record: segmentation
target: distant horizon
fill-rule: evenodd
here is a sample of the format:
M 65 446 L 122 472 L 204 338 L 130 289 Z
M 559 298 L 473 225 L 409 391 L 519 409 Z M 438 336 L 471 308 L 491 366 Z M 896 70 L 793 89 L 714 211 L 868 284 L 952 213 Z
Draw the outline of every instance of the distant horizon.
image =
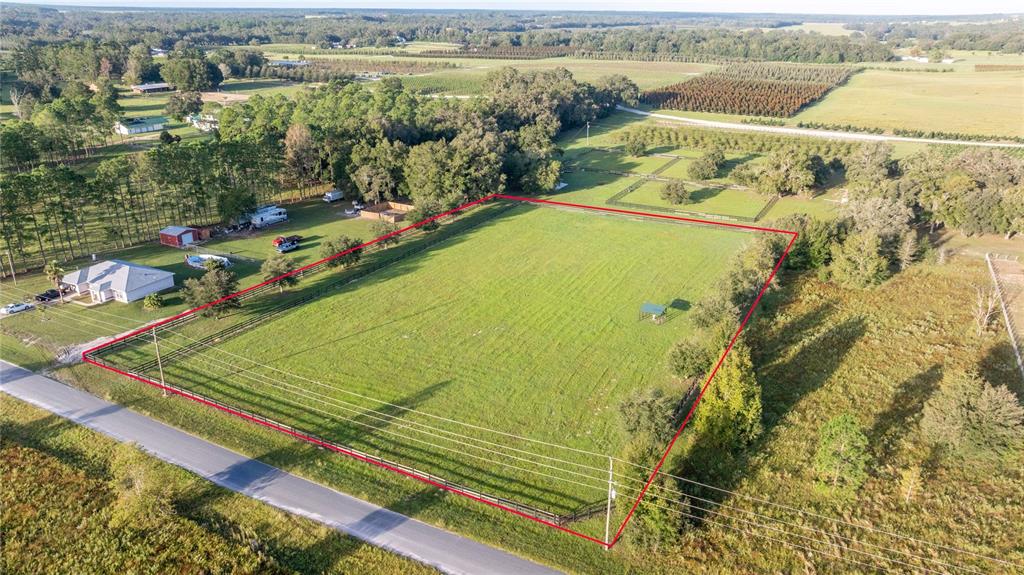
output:
M 551 2 L 532 0 L 513 2 L 506 0 L 477 0 L 470 5 L 464 0 L 438 0 L 428 3 L 415 0 L 379 0 L 368 6 L 355 3 L 344 5 L 327 0 L 300 0 L 282 5 L 281 0 L 188 0 L 172 1 L 146 0 L 66 0 L 59 2 L 41 2 L 30 0 L 4 0 L 8 4 L 32 5 L 57 8 L 136 9 L 158 10 L 162 9 L 301 10 L 385 10 L 551 12 L 664 13 L 686 14 L 789 15 L 831 17 L 938 17 L 1019 16 L 1024 14 L 1018 3 L 1004 0 L 980 0 L 971 4 L 976 10 L 964 13 L 962 4 L 955 10 L 943 10 L 944 6 L 936 7 L 934 2 L 910 0 L 897 4 L 888 1 L 868 0 L 857 2 L 831 2 L 826 5 L 827 11 L 821 11 L 823 3 L 804 0 L 780 0 L 769 3 L 747 0 L 696 1 L 642 0 L 631 4 L 632 9 L 624 10 L 621 2 L 610 0 L 562 0 L 559 6 L 553 7 Z M 770 5 L 772 10 L 764 10 Z

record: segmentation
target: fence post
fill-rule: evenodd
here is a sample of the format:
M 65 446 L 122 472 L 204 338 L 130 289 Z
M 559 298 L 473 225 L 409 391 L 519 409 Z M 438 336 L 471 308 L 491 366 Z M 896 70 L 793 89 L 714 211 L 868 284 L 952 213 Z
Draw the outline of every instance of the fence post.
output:
M 162 388 L 162 396 L 166 398 L 167 397 L 167 393 L 164 375 L 156 330 L 156 326 L 152 327 L 153 341 L 155 349 L 157 364 L 159 369 L 160 381 Z
M 610 520 L 612 505 L 612 499 L 614 498 L 615 494 L 613 486 L 613 460 L 611 456 L 608 457 L 609 465 L 608 487 L 606 511 L 605 534 L 604 540 L 606 545 L 605 549 L 610 551 Z

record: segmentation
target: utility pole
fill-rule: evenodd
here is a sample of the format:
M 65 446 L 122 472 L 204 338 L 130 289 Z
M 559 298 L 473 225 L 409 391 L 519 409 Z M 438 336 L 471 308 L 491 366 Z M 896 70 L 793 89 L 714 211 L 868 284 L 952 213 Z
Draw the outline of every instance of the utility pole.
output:
M 608 486 L 607 501 L 606 516 L 605 535 L 604 539 L 606 544 L 605 549 L 610 550 L 609 544 L 610 542 L 610 518 L 612 506 L 612 501 L 615 496 L 615 491 L 613 487 L 613 460 L 611 456 L 609 456 L 609 469 Z
M 15 268 L 12 254 L 9 248 L 7 254 L 10 266 L 12 280 L 15 287 L 17 286 L 17 281 Z
M 160 379 L 160 383 L 162 387 L 162 393 L 163 397 L 167 397 L 167 393 L 165 385 L 164 375 L 156 330 L 156 326 L 154 326 L 152 330 L 153 338 L 153 342 L 155 347 L 157 363 L 158 364 Z

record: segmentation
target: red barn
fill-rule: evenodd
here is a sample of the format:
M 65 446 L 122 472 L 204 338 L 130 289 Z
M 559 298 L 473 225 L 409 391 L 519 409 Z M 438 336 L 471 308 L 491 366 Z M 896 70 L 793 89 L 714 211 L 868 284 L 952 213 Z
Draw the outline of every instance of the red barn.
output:
M 171 226 L 160 230 L 159 235 L 161 244 L 179 248 L 186 247 L 199 240 L 200 236 L 199 232 L 195 228 L 180 226 Z

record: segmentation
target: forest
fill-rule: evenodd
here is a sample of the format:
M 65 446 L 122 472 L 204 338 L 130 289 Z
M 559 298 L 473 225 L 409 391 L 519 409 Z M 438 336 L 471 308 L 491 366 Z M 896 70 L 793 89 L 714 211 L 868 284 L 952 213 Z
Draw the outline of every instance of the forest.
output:
M 622 76 L 610 76 L 594 85 L 578 82 L 565 69 L 524 74 L 507 67 L 492 73 L 485 88 L 491 97 L 467 102 L 427 98 L 408 91 L 397 78 L 386 78 L 372 88 L 352 81 L 335 81 L 294 98 L 259 95 L 222 111 L 219 130 L 213 141 L 166 142 L 146 151 L 102 159 L 91 178 L 49 158 L 67 160 L 87 152 L 81 136 L 74 148 L 53 148 L 70 134 L 81 133 L 104 137 L 91 93 L 83 88 L 64 89 L 59 97 L 40 106 L 27 120 L 5 122 L 0 133 L 8 162 L 0 179 L 0 204 L 5 214 L 0 229 L 5 248 L 19 267 L 37 266 L 50 259 L 68 260 L 107 247 L 130 245 L 155 237 L 157 229 L 174 222 L 201 225 L 228 223 L 285 189 L 309 189 L 323 181 L 370 202 L 410 196 L 423 218 L 473 199 L 508 189 L 525 194 L 552 189 L 559 179 L 560 163 L 552 139 L 560 130 L 581 125 L 613 110 L 616 104 L 637 101 L 637 86 Z M 50 123 L 50 114 L 69 108 L 77 112 Z

